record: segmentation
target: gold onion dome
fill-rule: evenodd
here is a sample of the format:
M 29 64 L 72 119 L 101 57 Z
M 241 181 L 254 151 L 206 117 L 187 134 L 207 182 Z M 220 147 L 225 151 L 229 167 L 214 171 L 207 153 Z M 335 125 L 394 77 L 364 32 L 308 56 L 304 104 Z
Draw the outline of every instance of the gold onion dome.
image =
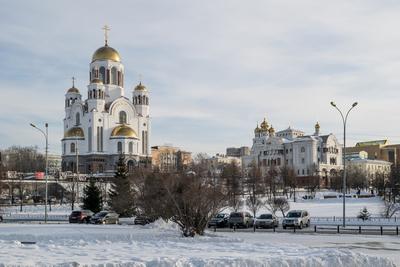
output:
M 255 134 L 256 133 L 260 132 L 261 128 L 259 126 L 257 122 L 257 125 L 255 129 L 254 130 Z
M 135 91 L 144 91 L 148 89 L 143 85 L 142 85 L 141 81 L 135 88 Z
M 315 125 L 316 130 L 317 129 L 320 129 L 320 125 L 318 121 Z
M 263 121 L 260 125 L 262 130 L 268 130 L 269 126 L 265 118 L 264 119 Z
M 103 84 L 102 80 L 99 79 L 99 78 L 95 78 L 90 82 L 93 83 Z
M 119 53 L 113 48 L 109 46 L 106 44 L 105 46 L 101 47 L 95 51 L 92 57 L 92 62 L 98 60 L 110 60 L 114 61 L 119 62 L 121 61 Z
M 138 137 L 136 133 L 133 129 L 126 125 L 121 125 L 116 127 L 112 130 L 111 137 L 120 137 L 135 138 L 137 139 Z
M 270 132 L 268 133 L 272 133 L 271 134 L 275 132 L 275 130 L 272 125 L 271 126 L 268 131 Z
M 79 94 L 80 93 L 78 89 L 77 88 L 73 86 L 74 87 L 72 87 L 69 89 L 68 89 L 67 93 L 78 93 Z
M 74 128 L 70 128 L 64 135 L 64 138 L 79 137 L 84 137 L 84 132 L 82 128 L 78 127 L 72 127 Z

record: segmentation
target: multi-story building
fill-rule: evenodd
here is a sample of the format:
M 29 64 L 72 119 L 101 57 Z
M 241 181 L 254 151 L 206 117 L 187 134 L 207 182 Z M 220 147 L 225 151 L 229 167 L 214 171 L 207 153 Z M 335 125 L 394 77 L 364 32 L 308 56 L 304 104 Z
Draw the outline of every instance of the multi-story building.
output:
M 368 159 L 375 160 L 381 160 L 391 162 L 395 166 L 399 166 L 400 162 L 400 144 L 390 144 L 387 139 L 381 139 L 383 140 L 378 140 L 362 142 L 358 142 L 354 147 L 346 147 L 346 154 L 351 153 L 357 153 L 363 151 L 368 152 Z
M 239 158 L 245 156 L 250 155 L 250 148 L 246 146 L 243 146 L 238 148 L 234 147 L 230 147 L 226 149 L 226 156 L 229 157 L 237 157 Z
M 154 168 L 158 168 L 162 172 L 169 172 L 178 170 L 182 170 L 192 163 L 191 152 L 184 151 L 176 147 L 166 145 L 164 146 L 155 146 L 151 147 L 152 159 L 152 164 Z
M 252 148 L 249 156 L 242 157 L 244 168 L 256 163 L 260 168 L 264 175 L 269 169 L 274 168 L 278 170 L 284 166 L 293 169 L 298 177 L 321 176 L 321 185 L 329 185 L 329 175 L 335 174 L 342 169 L 342 148 L 334 134 L 320 135 L 320 126 L 318 122 L 315 126 L 315 134 L 307 135 L 302 131 L 293 129 L 290 127 L 284 130 L 276 132 L 274 128 L 268 124 L 265 119 L 260 125 L 255 128 Z
M 65 99 L 64 136 L 62 140 L 62 171 L 75 171 L 78 163 L 80 173 L 101 173 L 114 170 L 119 157 L 123 155 L 130 170 L 140 164 L 150 164 L 149 138 L 150 134 L 149 98 L 148 89 L 141 83 L 135 86 L 131 97 L 126 95 L 124 85 L 125 71 L 119 52 L 108 45 L 107 34 L 105 44 L 94 52 L 89 67 L 89 84 L 87 88 L 87 98 L 83 99 L 81 92 L 74 85 L 66 92 Z
M 362 151 L 358 153 L 352 153 L 346 154 L 345 158 L 348 165 L 348 170 L 351 171 L 352 169 L 360 172 L 365 175 L 368 184 L 371 184 L 377 175 L 383 175 L 386 180 L 389 176 L 391 171 L 391 167 L 392 163 L 387 161 L 382 160 L 370 159 L 368 157 L 368 152 Z

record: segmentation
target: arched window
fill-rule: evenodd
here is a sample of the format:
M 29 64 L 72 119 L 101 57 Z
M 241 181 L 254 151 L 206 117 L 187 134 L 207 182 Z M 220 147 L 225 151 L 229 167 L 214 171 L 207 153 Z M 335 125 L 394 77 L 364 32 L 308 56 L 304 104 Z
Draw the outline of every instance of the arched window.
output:
M 127 122 L 127 116 L 125 111 L 120 111 L 119 116 L 119 123 L 124 124 L 128 123 Z
M 135 98 L 134 104 L 136 105 L 138 103 L 138 99 L 136 95 Z
M 129 152 L 130 154 L 133 153 L 133 142 L 129 142 Z
M 117 71 L 116 67 L 113 67 L 111 70 L 111 84 L 117 85 Z
M 106 74 L 106 83 L 109 84 L 110 84 L 110 75 L 111 77 L 110 73 L 110 69 L 107 69 Z
M 80 112 L 76 113 L 76 125 L 80 125 L 80 113 L 78 113 Z
M 75 153 L 76 149 L 75 148 L 75 143 L 71 143 L 70 146 L 70 151 L 71 153 Z
M 118 142 L 117 147 L 117 151 L 118 153 L 122 153 L 122 142 Z
M 64 142 L 63 147 L 63 154 L 67 153 L 66 152 L 66 144 Z
M 99 71 L 100 73 L 100 77 L 99 77 L 102 81 L 104 85 L 105 83 L 105 77 L 106 79 L 105 74 L 106 76 L 105 72 L 105 68 L 104 67 L 100 67 Z
M 137 104 L 141 104 L 142 102 L 141 96 L 138 96 L 139 103 Z
M 117 73 L 117 83 L 120 87 L 121 85 L 121 73 L 119 70 Z

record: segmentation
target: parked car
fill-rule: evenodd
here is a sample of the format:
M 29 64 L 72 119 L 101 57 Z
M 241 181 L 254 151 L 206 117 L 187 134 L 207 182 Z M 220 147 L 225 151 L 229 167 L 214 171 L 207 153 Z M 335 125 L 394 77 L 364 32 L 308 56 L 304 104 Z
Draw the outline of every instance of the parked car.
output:
M 283 229 L 286 229 L 287 226 L 294 227 L 298 227 L 296 228 L 302 229 L 304 226 L 307 227 L 310 225 L 310 217 L 308 212 L 304 210 L 293 210 L 288 212 L 285 218 L 283 219 L 282 224 Z
M 213 227 L 227 227 L 229 222 L 229 214 L 225 213 L 219 213 L 208 222 L 208 228 Z
M 117 213 L 110 211 L 100 211 L 90 218 L 90 223 L 95 224 L 118 224 L 119 222 L 119 216 Z
M 154 218 L 153 218 L 149 216 L 143 215 L 139 215 L 135 217 L 134 222 L 135 225 L 145 225 L 151 223 L 155 221 Z
M 89 210 L 81 210 L 77 211 L 72 211 L 72 212 L 69 217 L 69 223 L 89 223 L 90 220 L 93 215 L 93 212 Z
M 229 224 L 230 228 L 233 228 L 234 226 L 239 227 L 246 227 L 244 228 L 252 227 L 254 223 L 254 219 L 252 215 L 248 212 L 232 212 L 229 217 Z
M 255 221 L 255 227 L 258 228 L 269 228 L 278 227 L 279 222 L 278 218 L 274 215 L 270 214 L 262 214 L 256 218 Z

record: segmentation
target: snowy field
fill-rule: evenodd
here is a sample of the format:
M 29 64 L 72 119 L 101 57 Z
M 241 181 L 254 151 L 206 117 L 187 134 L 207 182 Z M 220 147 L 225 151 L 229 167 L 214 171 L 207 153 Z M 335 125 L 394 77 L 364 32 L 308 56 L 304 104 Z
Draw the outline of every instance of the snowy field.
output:
M 220 233 L 216 234 L 209 232 L 204 236 L 192 238 L 183 238 L 174 224 L 158 221 L 154 224 L 145 226 L 95 225 L 84 225 L 54 224 L 50 225 L 18 224 L 0 224 L 0 266 L 111 266 L 245 266 L 311 266 L 315 267 L 358 266 L 372 266 L 376 267 L 394 266 L 395 262 L 400 262 L 400 239 L 396 237 L 383 237 L 328 235 L 302 235 L 270 233 Z M 36 244 L 22 244 L 28 241 Z

